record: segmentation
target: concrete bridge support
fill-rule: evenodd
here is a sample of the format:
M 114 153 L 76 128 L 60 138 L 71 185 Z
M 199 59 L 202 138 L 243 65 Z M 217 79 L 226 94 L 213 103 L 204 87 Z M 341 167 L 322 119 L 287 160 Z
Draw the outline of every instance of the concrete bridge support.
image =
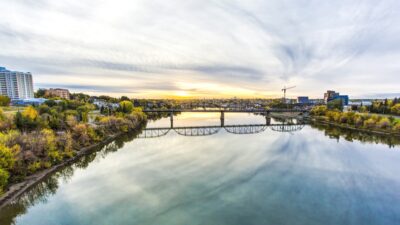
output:
M 173 112 L 170 112 L 170 127 L 173 128 Z
M 221 127 L 224 127 L 224 113 L 225 112 L 221 111 L 220 122 L 221 120 Z
M 271 123 L 271 120 L 270 111 L 268 111 L 263 115 L 265 115 L 266 121 L 266 125 L 268 125 L 268 127 Z
M 265 117 L 266 119 L 266 124 L 268 127 L 271 123 L 271 117 L 267 116 Z

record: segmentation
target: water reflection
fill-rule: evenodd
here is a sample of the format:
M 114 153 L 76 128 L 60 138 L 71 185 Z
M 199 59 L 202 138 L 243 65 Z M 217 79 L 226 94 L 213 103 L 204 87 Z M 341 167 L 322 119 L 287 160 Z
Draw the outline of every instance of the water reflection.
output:
M 398 136 L 390 135 L 376 134 L 359 131 L 328 125 L 312 123 L 310 126 L 315 129 L 324 132 L 325 136 L 338 141 L 342 139 L 351 142 L 355 141 L 359 141 L 363 143 L 374 144 L 385 144 L 389 146 L 389 148 L 395 148 L 396 146 L 400 146 L 400 137 Z
M 46 203 L 49 197 L 50 197 L 56 193 L 60 183 L 66 184 L 73 177 L 75 169 L 84 169 L 88 167 L 90 163 L 99 158 L 105 158 L 109 154 L 115 152 L 124 147 L 124 143 L 130 142 L 136 138 L 140 132 L 132 132 L 118 137 L 117 139 L 103 146 L 96 148 L 89 154 L 87 154 L 78 159 L 72 165 L 64 167 L 37 184 L 30 190 L 16 201 L 0 210 L 0 224 L 15 224 L 15 218 L 26 213 L 28 208 L 40 203 Z
M 327 126 L 307 125 L 297 132 L 279 133 L 270 129 L 246 135 L 233 135 L 224 129 L 211 136 L 186 137 L 172 131 L 159 138 L 139 139 L 140 134 L 128 134 L 83 157 L 73 164 L 62 169 L 37 185 L 16 202 L 0 211 L 0 224 L 138 224 L 395 224 L 400 218 L 400 197 L 397 191 L 400 187 L 400 180 L 397 173 L 399 169 L 400 151 L 382 151 L 398 145 L 395 139 L 384 136 L 369 135 Z M 218 115 L 208 117 L 202 122 L 197 116 L 183 115 L 175 120 L 174 129 L 221 127 Z M 264 117 L 247 116 L 243 119 L 227 115 L 225 127 L 241 128 L 253 125 L 266 126 Z M 169 117 L 148 124 L 149 129 L 169 128 Z M 282 120 L 272 120 L 270 124 L 281 124 Z M 286 122 L 289 126 L 296 125 L 298 121 Z

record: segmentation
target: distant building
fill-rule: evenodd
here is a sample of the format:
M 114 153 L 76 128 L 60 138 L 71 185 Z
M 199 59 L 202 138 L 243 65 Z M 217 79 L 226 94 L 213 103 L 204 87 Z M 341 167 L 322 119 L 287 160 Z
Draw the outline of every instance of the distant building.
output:
M 349 96 L 347 95 L 341 95 L 339 94 L 341 93 L 330 90 L 328 90 L 324 95 L 324 99 L 325 103 L 327 103 L 333 100 L 340 99 L 342 100 L 342 104 L 346 106 L 349 104 Z
M 54 88 L 55 89 L 51 88 L 48 90 L 46 90 L 45 95 L 45 96 L 58 97 L 66 99 L 70 99 L 70 93 L 68 89 Z
M 300 96 L 297 98 L 297 102 L 300 104 L 309 104 L 310 102 L 309 101 L 309 97 L 307 96 Z
M 334 91 L 330 90 L 328 90 L 324 95 L 324 99 L 325 103 L 327 103 L 332 100 L 333 100 L 339 96 L 340 94 Z
M 34 98 L 33 83 L 32 77 L 31 73 L 20 72 L 7 70 L 5 67 L 0 67 L 0 95 L 8 96 L 11 100 L 15 100 L 24 99 Z
M 353 101 L 349 102 L 349 105 L 352 106 L 360 107 L 363 106 L 371 106 L 372 104 L 372 100 L 361 100 L 357 101 Z
M 310 99 L 309 102 L 311 104 L 317 105 L 318 104 L 324 104 L 324 102 L 325 104 L 324 99 Z
M 334 100 L 336 99 L 340 99 L 342 100 L 342 104 L 345 106 L 347 106 L 349 103 L 349 96 L 347 95 L 340 95 L 336 97 L 335 96 Z
M 37 106 L 42 104 L 48 99 L 42 98 L 30 98 L 28 99 L 20 99 L 12 100 L 12 103 L 13 105 L 24 106 L 32 105 Z
M 119 104 L 117 103 L 110 103 L 102 99 L 93 99 L 93 104 L 97 106 L 99 108 L 103 107 L 104 108 L 111 108 L 115 109 L 119 107 Z

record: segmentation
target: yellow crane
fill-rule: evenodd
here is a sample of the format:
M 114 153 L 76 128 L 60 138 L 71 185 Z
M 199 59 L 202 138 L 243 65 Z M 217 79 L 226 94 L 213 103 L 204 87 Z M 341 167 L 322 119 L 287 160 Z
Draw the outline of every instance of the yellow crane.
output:
M 285 85 L 284 88 L 282 90 L 284 93 L 283 103 L 286 103 L 286 92 L 287 90 L 295 88 L 297 86 L 286 87 Z

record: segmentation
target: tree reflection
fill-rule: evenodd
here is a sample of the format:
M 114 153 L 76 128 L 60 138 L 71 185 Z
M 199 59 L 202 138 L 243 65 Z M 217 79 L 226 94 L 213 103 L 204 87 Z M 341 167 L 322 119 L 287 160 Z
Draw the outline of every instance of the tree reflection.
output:
M 130 142 L 139 134 L 136 132 L 135 132 L 122 135 L 113 141 L 108 143 L 103 146 L 94 149 L 88 154 L 84 155 L 78 159 L 72 164 L 64 167 L 52 174 L 42 181 L 38 183 L 15 201 L 0 210 L 0 225 L 14 224 L 17 217 L 26 213 L 28 208 L 39 203 L 46 203 L 50 196 L 55 194 L 59 186 L 59 181 L 66 183 L 70 180 L 73 175 L 76 168 L 83 169 L 87 168 L 91 162 L 97 159 L 101 159 L 123 147 L 125 142 Z
M 311 126 L 312 128 L 317 129 L 323 132 L 328 137 L 332 139 L 336 139 L 338 141 L 342 138 L 349 142 L 358 141 L 363 143 L 376 144 L 385 144 L 389 146 L 389 148 L 393 148 L 400 145 L 400 138 L 393 135 L 376 134 L 360 131 L 337 127 L 337 126 L 312 123 Z

